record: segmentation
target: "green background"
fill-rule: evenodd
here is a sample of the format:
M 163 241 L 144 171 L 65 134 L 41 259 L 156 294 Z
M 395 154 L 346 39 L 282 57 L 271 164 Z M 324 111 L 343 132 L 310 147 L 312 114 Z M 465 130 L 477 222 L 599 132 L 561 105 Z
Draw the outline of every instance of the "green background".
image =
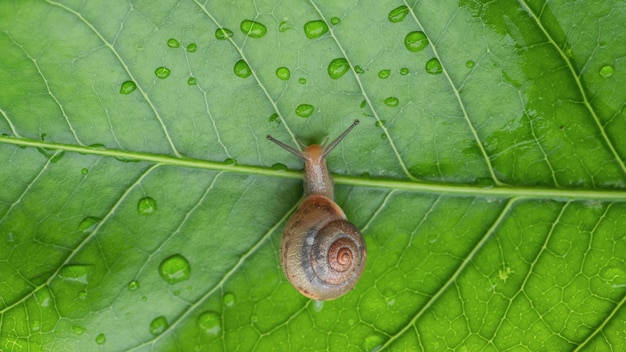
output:
M 0 1 L 0 351 L 338 350 L 521 351 L 624 350 L 626 337 L 626 138 L 625 2 L 621 1 L 333 1 L 21 1 Z M 301 161 L 264 139 L 268 133 L 289 144 L 319 142 L 342 132 L 356 117 L 362 122 L 328 157 L 329 168 L 337 175 L 336 201 L 365 236 L 369 258 L 362 278 L 353 291 L 335 301 L 317 302 L 302 297 L 286 280 L 278 262 L 282 226 L 301 198 Z M 404 39 L 410 32 L 423 32 L 429 45 L 408 51 Z M 342 57 L 351 69 L 335 80 L 329 76 L 329 63 Z M 330 30 L 309 38 L 303 29 L 309 21 L 324 21 Z M 264 25 L 267 32 L 248 36 L 240 27 L 246 19 Z M 128 95 L 119 92 L 127 80 L 137 85 Z M 290 69 L 289 80 L 276 77 L 279 66 Z M 230 38 L 216 39 L 219 27 L 233 31 Z

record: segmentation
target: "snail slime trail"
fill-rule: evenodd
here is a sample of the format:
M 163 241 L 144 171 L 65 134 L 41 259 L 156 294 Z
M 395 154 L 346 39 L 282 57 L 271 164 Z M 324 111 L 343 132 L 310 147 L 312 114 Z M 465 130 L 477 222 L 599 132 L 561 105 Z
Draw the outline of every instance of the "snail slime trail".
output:
M 309 145 L 302 152 L 268 135 L 266 138 L 305 161 L 304 190 L 304 198 L 294 213 L 286 223 L 281 241 L 280 258 L 281 265 L 288 280 L 304 296 L 317 300 L 332 300 L 344 295 L 355 286 L 363 272 L 366 260 L 366 245 L 360 232 L 352 223 L 348 222 L 342 209 L 334 202 L 333 181 L 327 168 L 325 158 L 346 136 L 360 122 L 356 119 L 342 134 L 326 146 L 315 144 Z

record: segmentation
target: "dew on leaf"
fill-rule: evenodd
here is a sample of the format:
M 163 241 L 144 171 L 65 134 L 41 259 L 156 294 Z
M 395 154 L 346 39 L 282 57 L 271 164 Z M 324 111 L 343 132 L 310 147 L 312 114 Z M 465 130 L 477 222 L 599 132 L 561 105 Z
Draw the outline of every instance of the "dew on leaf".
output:
M 283 171 L 283 172 L 288 170 L 287 166 L 281 163 L 276 163 L 271 166 L 272 171 L 273 170 L 278 171 Z
M 124 82 L 123 82 L 120 88 L 120 94 L 128 95 L 137 89 L 137 86 L 135 82 L 131 81 L 126 81 Z
M 386 122 L 386 120 L 378 120 L 380 121 L 376 121 L 375 125 L 376 127 L 380 127 L 384 125 Z
M 356 65 L 354 68 L 354 69 L 357 74 L 361 74 L 365 72 L 365 71 L 360 65 Z
M 226 28 L 217 28 L 215 34 L 216 39 L 221 40 L 225 40 L 233 36 L 233 32 L 230 30 Z
M 406 5 L 402 5 L 390 11 L 388 15 L 388 20 L 393 23 L 397 23 L 403 21 L 406 16 L 409 12 L 409 10 L 407 6 Z
M 331 17 L 331 20 L 330 21 L 332 25 L 336 25 L 340 23 L 341 21 L 341 19 L 337 17 Z
M 171 72 L 167 67 L 160 67 L 155 70 L 155 74 L 159 79 L 163 79 L 168 78 Z
M 409 51 L 413 52 L 417 52 L 423 50 L 428 44 L 428 40 L 426 36 L 423 32 L 419 31 L 414 31 L 409 33 L 405 37 L 404 42 L 405 46 Z
M 331 61 L 329 65 L 327 70 L 330 77 L 330 78 L 334 79 L 338 79 L 344 75 L 350 68 L 350 66 L 346 58 L 336 58 Z
M 58 274 L 58 277 L 64 281 L 76 282 L 84 285 L 88 284 L 88 281 L 92 271 L 92 267 L 88 265 L 67 265 L 62 268 Z
M 279 118 L 280 117 L 278 113 L 276 113 L 272 114 L 269 118 L 269 122 L 273 122 L 278 120 L 279 124 L 280 123 Z
M 82 168 L 81 173 L 83 175 L 87 175 L 89 171 L 87 168 Z
M 290 77 L 290 70 L 286 67 L 279 67 L 276 71 L 276 75 L 279 79 L 284 80 L 288 80 Z
M 170 38 L 167 42 L 167 46 L 171 48 L 177 48 L 181 45 L 180 44 L 175 38 Z
M 366 107 L 367 106 L 367 102 L 368 101 L 364 100 L 360 103 L 360 107 L 361 109 Z
M 250 76 L 252 72 L 248 64 L 242 59 L 239 59 L 234 66 L 234 71 L 235 75 L 242 78 L 246 78 Z
M 101 220 L 100 218 L 96 217 L 85 217 L 81 222 L 78 227 L 78 230 L 86 234 L 91 233 L 96 227 Z
M 439 74 L 443 72 L 443 69 L 441 64 L 437 58 L 432 58 L 427 62 L 425 67 L 427 72 L 431 74 Z
M 475 66 L 475 62 L 471 60 L 467 60 L 469 61 L 466 61 L 466 67 L 469 68 L 473 68 Z
M 267 31 L 266 26 L 258 22 L 246 19 L 241 22 L 240 28 L 243 33 L 250 37 L 255 38 L 261 38 L 266 35 Z
M 385 99 L 384 98 L 384 102 L 387 106 L 394 107 L 395 107 L 399 105 L 399 101 L 398 98 L 392 96 Z
M 310 21 L 304 24 L 304 32 L 308 39 L 314 39 L 320 37 L 326 33 L 327 33 L 329 29 L 327 24 L 321 20 L 316 20 L 314 21 Z
M 154 213 L 157 209 L 157 204 L 155 200 L 153 198 L 149 197 L 144 197 L 138 201 L 137 208 L 138 213 L 142 215 L 149 215 Z
M 156 318 L 150 323 L 149 329 L 150 333 L 156 336 L 161 334 L 162 333 L 167 329 L 169 325 L 166 318 L 164 316 L 160 316 Z
M 400 69 L 400 74 L 402 75 L 406 75 L 410 73 L 408 72 L 410 72 L 408 68 L 404 67 Z
M 367 337 L 363 340 L 363 348 L 364 350 L 369 352 L 373 351 L 377 351 L 382 345 L 384 341 L 382 337 L 382 336 L 374 334 Z
M 159 273 L 162 278 L 169 283 L 172 284 L 180 282 L 187 280 L 190 276 L 191 268 L 189 263 L 186 258 L 179 254 L 175 254 L 163 260 L 159 266 Z
M 84 334 L 85 330 L 84 328 L 76 325 L 75 325 L 71 328 L 75 335 L 79 336 L 83 334 Z
M 200 314 L 196 321 L 197 326 L 204 332 L 209 335 L 217 335 L 221 330 L 221 320 L 219 314 L 211 311 L 207 311 Z
M 381 79 L 385 79 L 389 77 L 391 72 L 389 69 L 386 69 L 379 71 L 378 76 Z
M 380 138 L 384 140 L 385 138 L 386 140 L 387 136 L 385 133 L 382 133 L 380 137 Z
M 227 293 L 226 293 L 223 298 L 223 302 L 226 307 L 231 307 L 235 305 L 236 301 L 236 297 L 234 293 L 229 293 L 231 292 Z
M 307 80 L 306 79 L 301 77 L 301 78 L 298 79 L 299 84 L 302 84 L 303 85 L 307 83 Z
M 614 73 L 614 69 L 613 66 L 607 65 L 606 65 L 602 67 L 599 72 L 602 77 L 604 78 L 608 78 L 612 77 Z
M 98 345 L 102 345 L 106 343 L 106 337 L 104 333 L 100 333 L 100 334 L 96 336 L 95 341 Z
M 42 325 L 40 320 L 33 320 L 30 327 L 31 331 L 36 332 L 40 330 Z
M 197 81 L 195 77 L 189 77 L 187 81 L 187 84 L 190 85 L 196 85 L 197 83 Z
M 295 110 L 296 115 L 300 116 L 301 117 L 306 118 L 310 117 L 313 113 L 315 108 L 313 105 L 307 104 L 300 104 Z
M 287 21 L 281 21 L 278 27 L 279 32 L 283 33 L 292 28 Z
M 52 301 L 52 297 L 50 293 L 51 292 L 46 289 L 42 290 L 36 292 L 35 298 L 37 303 L 40 307 L 45 308 L 49 307 Z
M 128 290 L 131 291 L 137 291 L 135 290 L 139 289 L 140 285 L 139 281 L 135 280 L 132 280 L 128 285 Z
M 81 300 L 85 300 L 88 296 L 87 292 L 83 290 L 79 292 L 78 297 Z
M 223 164 L 227 165 L 231 165 L 232 166 L 237 165 L 237 160 L 233 158 L 228 158 L 223 161 Z
M 189 52 L 192 53 L 192 52 L 196 52 L 197 48 L 197 44 L 195 43 L 190 43 L 187 47 L 186 49 L 188 53 Z

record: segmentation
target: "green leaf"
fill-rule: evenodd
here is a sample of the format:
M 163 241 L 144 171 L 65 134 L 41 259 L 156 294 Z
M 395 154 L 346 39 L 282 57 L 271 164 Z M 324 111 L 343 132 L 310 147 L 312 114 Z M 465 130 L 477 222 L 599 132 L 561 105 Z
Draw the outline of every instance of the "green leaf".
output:
M 509 350 L 623 350 L 626 315 L 626 183 L 625 42 L 626 7 L 622 1 L 566 1 L 352 2 L 77 1 L 0 1 L 0 351 L 73 350 L 142 351 L 199 350 Z M 288 144 L 313 143 L 339 134 L 357 117 L 362 122 L 327 158 L 336 178 L 336 201 L 364 235 L 369 250 L 365 273 L 353 291 L 334 301 L 316 302 L 303 297 L 286 281 L 278 260 L 282 227 L 302 196 L 301 161 L 265 140 L 268 133 Z

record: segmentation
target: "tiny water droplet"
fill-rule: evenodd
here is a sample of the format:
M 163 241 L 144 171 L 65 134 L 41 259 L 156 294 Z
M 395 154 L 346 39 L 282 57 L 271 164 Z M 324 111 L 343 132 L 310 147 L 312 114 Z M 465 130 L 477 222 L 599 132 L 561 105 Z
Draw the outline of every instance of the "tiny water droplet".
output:
M 444 71 L 441 64 L 437 58 L 431 58 L 426 64 L 426 71 L 431 74 L 440 74 Z
M 141 299 L 143 302 L 147 302 L 147 296 L 143 295 L 142 295 Z
M 167 46 L 171 48 L 177 48 L 181 45 L 180 44 L 175 38 L 170 38 L 167 42 Z
M 227 165 L 231 165 L 232 166 L 237 165 L 237 163 L 236 159 L 232 158 L 228 158 L 223 161 L 223 164 Z
M 290 70 L 286 67 L 279 67 L 276 71 L 276 75 L 279 79 L 284 80 L 288 80 L 290 77 Z
M 604 78 L 608 78 L 612 77 L 614 73 L 614 69 L 613 66 L 607 65 L 606 65 L 602 67 L 599 72 L 602 77 Z
M 300 116 L 301 117 L 306 118 L 310 117 L 313 113 L 315 109 L 316 108 L 312 105 L 308 104 L 300 104 L 295 110 L 296 115 Z
M 120 88 L 120 94 L 128 95 L 129 94 L 136 90 L 137 86 L 135 82 L 131 81 L 127 81 L 123 82 Z
M 391 72 L 389 69 L 386 69 L 379 71 L 378 76 L 381 79 L 385 79 L 389 77 Z
M 132 280 L 128 285 L 128 290 L 131 291 L 135 291 L 140 288 L 140 284 L 139 281 L 135 280 Z
M 398 23 L 404 20 L 404 19 L 409 12 L 409 8 L 405 5 L 400 6 L 394 9 L 389 12 L 388 17 L 389 21 L 393 23 Z
M 351 319 L 348 320 L 348 325 L 350 326 L 354 325 L 355 321 L 355 320 L 351 318 Z
M 426 36 L 423 32 L 419 31 L 414 31 L 407 34 L 404 41 L 405 46 L 408 50 L 412 52 L 416 52 L 420 51 L 425 48 L 428 44 L 428 40 Z
M 199 315 L 196 321 L 197 326 L 208 335 L 217 335 L 221 330 L 221 319 L 218 313 L 210 311 L 206 311 Z
M 78 295 L 78 297 L 80 300 L 84 300 L 86 299 L 88 295 L 86 291 L 80 291 Z
M 292 29 L 292 27 L 287 21 L 283 21 L 278 25 L 279 32 L 285 32 L 290 29 Z
M 85 331 L 86 330 L 82 327 L 74 325 L 73 327 L 72 325 L 72 331 L 73 331 L 75 335 L 79 336 L 83 334 Z
M 307 83 L 307 80 L 304 78 L 299 78 L 298 80 L 299 84 L 302 84 L 303 85 Z
M 81 231 L 86 234 L 91 233 L 96 227 L 101 220 L 100 218 L 96 217 L 85 217 L 81 222 L 78 227 L 78 230 Z
M 361 109 L 366 107 L 367 106 L 367 102 L 368 101 L 364 100 L 360 103 L 360 107 Z
M 30 329 L 35 332 L 40 330 L 41 328 L 41 321 L 39 320 L 35 320 L 31 323 L 31 327 Z
M 162 333 L 167 329 L 169 325 L 166 318 L 164 316 L 160 316 L 156 318 L 150 323 L 149 329 L 150 333 L 156 336 L 156 335 L 160 335 Z
M 83 175 L 87 175 L 89 171 L 87 168 L 82 168 L 81 173 Z
M 283 171 L 283 172 L 288 170 L 287 166 L 281 163 L 276 163 L 271 166 L 272 171 L 273 170 L 278 171 Z
M 330 21 L 332 25 L 336 25 L 340 23 L 341 21 L 341 19 L 337 17 L 331 17 L 331 20 Z
M 191 52 L 196 52 L 197 48 L 197 44 L 195 43 L 190 43 L 187 47 L 187 52 L 193 53 Z
M 327 33 L 329 29 L 327 24 L 321 20 L 314 21 L 310 21 L 304 24 L 304 32 L 308 39 L 314 39 L 320 37 L 326 33 Z
M 380 138 L 384 140 L 385 139 L 387 138 L 387 135 L 384 133 L 382 133 Z
M 155 74 L 159 79 L 163 79 L 168 78 L 171 72 L 170 69 L 169 69 L 165 67 L 160 67 L 155 70 Z
M 400 74 L 402 75 L 406 75 L 410 73 L 408 72 L 410 72 L 408 68 L 405 67 L 400 69 Z
M 46 289 L 47 290 L 42 290 L 37 292 L 35 298 L 40 307 L 45 308 L 49 307 L 52 301 L 52 297 L 50 291 Z
M 106 343 L 106 337 L 104 333 L 101 333 L 95 338 L 95 342 L 100 345 L 102 345 Z
M 267 33 L 267 29 L 265 25 L 261 24 L 261 23 L 246 19 L 241 22 L 240 28 L 243 33 L 250 37 L 255 38 L 262 38 Z
M 329 65 L 327 70 L 330 77 L 330 78 L 334 79 L 338 79 L 344 75 L 350 68 L 350 66 L 346 58 L 336 58 L 331 61 Z
M 375 125 L 376 127 L 380 127 L 384 125 L 386 122 L 386 120 L 378 120 L 380 121 L 376 121 Z
M 226 293 L 223 298 L 223 302 L 225 306 L 230 307 L 234 306 L 234 305 L 236 302 L 236 298 L 235 294 L 231 293 Z
M 384 102 L 387 106 L 394 107 L 395 107 L 399 105 L 399 100 L 395 97 L 392 96 L 385 99 L 384 98 Z
M 196 85 L 197 83 L 197 81 L 195 77 L 189 77 L 187 81 L 187 84 L 190 85 Z
M 91 266 L 87 265 L 66 265 L 59 271 L 58 277 L 65 281 L 75 282 L 80 283 L 85 285 L 88 284 L 88 281 L 91 274 L 92 270 Z
M 190 278 L 190 274 L 191 268 L 189 263 L 186 258 L 179 254 L 176 254 L 169 257 L 162 261 L 159 267 L 159 273 L 161 277 L 169 283 L 172 284 L 184 281 Z
M 272 114 L 269 118 L 269 122 L 273 122 L 278 121 L 276 122 L 280 123 L 279 117 L 280 117 L 278 113 L 276 113 Z
M 215 34 L 216 39 L 221 40 L 225 40 L 233 36 L 233 32 L 230 30 L 226 28 L 217 28 Z
M 469 68 L 473 68 L 475 66 L 475 62 L 471 60 L 467 60 L 469 61 L 466 61 L 466 67 Z
M 248 64 L 242 59 L 239 59 L 234 66 L 234 71 L 235 75 L 242 78 L 246 78 L 250 76 L 252 72 Z
M 98 143 L 93 143 L 95 144 L 88 145 L 88 148 L 96 150 L 106 150 L 106 148 L 104 144 Z
M 376 351 L 381 347 L 384 340 L 383 339 L 380 335 L 370 335 L 363 340 L 363 347 L 366 351 L 370 352 L 372 351 Z
M 361 74 L 365 72 L 365 71 L 360 65 L 356 65 L 354 68 L 354 69 L 357 74 Z
M 155 200 L 153 198 L 149 197 L 144 197 L 138 201 L 137 208 L 138 213 L 142 215 L 149 215 L 154 213 L 157 209 L 157 204 Z

